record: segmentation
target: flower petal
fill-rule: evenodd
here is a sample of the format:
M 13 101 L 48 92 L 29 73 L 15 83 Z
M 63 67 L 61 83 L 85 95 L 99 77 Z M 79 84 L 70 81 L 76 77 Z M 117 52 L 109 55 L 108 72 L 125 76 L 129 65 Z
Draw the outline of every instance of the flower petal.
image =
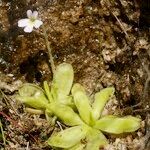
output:
M 38 12 L 37 11 L 33 11 L 32 16 L 33 18 L 37 19 L 38 15 Z
M 32 32 L 33 28 L 33 26 L 31 25 L 27 25 L 24 29 L 25 32 L 30 33 Z
M 43 22 L 39 20 L 35 20 L 34 25 L 34 26 L 36 29 L 40 27 L 43 23 Z
M 26 27 L 28 25 L 29 19 L 22 19 L 18 21 L 18 27 Z
M 27 17 L 29 18 L 33 17 L 31 16 L 33 15 L 31 10 L 27 10 Z

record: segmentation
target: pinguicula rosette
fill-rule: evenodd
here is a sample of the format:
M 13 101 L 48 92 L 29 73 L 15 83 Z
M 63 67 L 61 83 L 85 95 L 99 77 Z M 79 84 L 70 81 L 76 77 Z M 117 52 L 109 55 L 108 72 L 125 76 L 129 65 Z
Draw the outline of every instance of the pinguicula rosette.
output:
M 20 89 L 18 94 L 17 99 L 28 105 L 37 109 L 44 109 L 46 113 L 54 114 L 61 122 L 65 124 L 68 128 L 59 132 L 54 132 L 48 140 L 48 143 L 51 147 L 64 149 L 67 150 L 99 150 L 99 148 L 107 145 L 108 141 L 105 136 L 102 132 L 112 134 L 119 134 L 129 132 L 133 132 L 139 129 L 140 125 L 141 119 L 137 117 L 129 116 L 119 117 L 121 116 L 110 115 L 102 116 L 102 112 L 106 104 L 111 97 L 114 93 L 115 89 L 113 87 L 103 88 L 100 92 L 96 93 L 94 99 L 93 103 L 87 95 L 85 89 L 81 85 L 77 83 L 72 86 L 73 82 L 73 70 L 72 65 L 65 63 L 59 65 L 56 69 L 52 83 L 50 88 L 46 82 L 44 84 L 44 91 L 41 88 L 31 84 L 26 84 Z M 33 92 L 31 91 L 33 86 Z M 26 86 L 28 87 L 26 90 Z M 28 94 L 25 93 L 28 92 Z

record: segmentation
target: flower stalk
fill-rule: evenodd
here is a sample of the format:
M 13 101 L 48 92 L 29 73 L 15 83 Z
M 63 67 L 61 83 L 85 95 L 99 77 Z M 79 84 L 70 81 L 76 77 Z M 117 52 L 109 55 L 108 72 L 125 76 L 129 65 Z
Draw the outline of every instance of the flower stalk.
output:
M 43 29 L 43 34 L 45 39 L 47 50 L 48 50 L 49 62 L 50 63 L 53 75 L 54 75 L 55 71 L 55 67 L 53 58 L 52 53 L 50 46 L 50 41 L 49 43 L 48 37 L 45 26 L 44 26 L 42 21 L 40 20 L 38 16 L 38 12 L 37 11 L 33 11 L 33 12 L 30 10 L 28 10 L 27 13 L 27 18 L 23 19 L 20 19 L 18 22 L 18 27 L 21 27 L 25 29 L 23 30 L 27 33 L 31 33 L 35 27 L 35 29 L 38 29 L 42 24 L 43 26 L 42 25 Z
M 55 71 L 55 66 L 52 54 L 52 51 L 50 47 L 50 43 L 48 39 L 48 37 L 45 26 L 43 25 L 42 24 L 44 38 L 45 38 L 46 45 L 48 52 L 49 59 L 49 63 L 50 63 L 53 75 L 54 75 Z

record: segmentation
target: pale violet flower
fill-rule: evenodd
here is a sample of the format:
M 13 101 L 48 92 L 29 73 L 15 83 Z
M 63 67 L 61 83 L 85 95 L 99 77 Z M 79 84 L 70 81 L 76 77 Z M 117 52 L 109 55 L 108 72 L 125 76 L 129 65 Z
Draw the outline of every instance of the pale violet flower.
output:
M 29 33 L 32 32 L 33 28 L 37 28 L 36 29 L 40 27 L 43 23 L 42 21 L 38 19 L 38 12 L 37 11 L 33 11 L 33 14 L 31 10 L 28 10 L 27 13 L 27 17 L 29 18 L 22 19 L 18 21 L 18 26 L 20 27 L 24 27 L 24 31 Z

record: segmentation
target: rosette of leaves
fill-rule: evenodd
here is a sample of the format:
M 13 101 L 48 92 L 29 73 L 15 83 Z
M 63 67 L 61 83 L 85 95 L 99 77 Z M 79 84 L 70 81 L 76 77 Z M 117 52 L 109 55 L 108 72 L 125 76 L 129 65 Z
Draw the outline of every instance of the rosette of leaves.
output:
M 100 146 L 105 146 L 108 142 L 106 138 L 102 132 L 106 132 L 112 134 L 118 134 L 126 132 L 133 132 L 137 130 L 140 126 L 140 119 L 132 116 L 120 117 L 115 116 L 111 115 L 103 116 L 101 115 L 104 107 L 109 99 L 114 93 L 114 88 L 112 87 L 106 88 L 95 94 L 94 102 L 90 103 L 89 97 L 87 96 L 85 91 L 83 87 L 79 84 L 74 84 L 72 89 L 73 77 L 74 79 L 73 69 L 71 65 L 66 63 L 61 63 L 56 69 L 52 83 L 50 88 L 46 81 L 44 84 L 44 89 L 34 84 L 25 83 L 18 91 L 18 95 L 16 97 L 18 100 L 33 108 L 38 109 L 44 110 L 48 114 L 55 115 L 60 121 L 70 128 L 68 128 L 59 132 L 54 132 L 48 140 L 48 143 L 51 147 L 60 149 L 81 150 L 85 149 L 88 150 L 98 150 Z
M 102 113 L 103 109 L 107 102 L 114 93 L 114 89 L 115 88 L 111 87 L 106 88 L 95 94 L 94 102 L 91 104 L 88 96 L 87 96 L 85 91 L 83 87 L 79 84 L 75 84 L 72 89 L 73 100 L 77 110 L 73 110 L 72 108 L 63 104 L 55 103 L 49 105 L 49 109 L 54 112 L 55 115 L 66 125 L 70 126 L 70 127 L 66 129 L 59 132 L 54 132 L 56 133 L 52 134 L 48 141 L 48 144 L 55 148 L 59 148 L 69 150 L 99 150 L 99 148 L 105 146 L 108 142 L 106 138 L 102 132 L 104 132 L 112 134 L 119 134 L 127 132 L 133 132 L 140 128 L 140 119 L 132 116 L 119 117 L 112 115 L 102 116 Z

